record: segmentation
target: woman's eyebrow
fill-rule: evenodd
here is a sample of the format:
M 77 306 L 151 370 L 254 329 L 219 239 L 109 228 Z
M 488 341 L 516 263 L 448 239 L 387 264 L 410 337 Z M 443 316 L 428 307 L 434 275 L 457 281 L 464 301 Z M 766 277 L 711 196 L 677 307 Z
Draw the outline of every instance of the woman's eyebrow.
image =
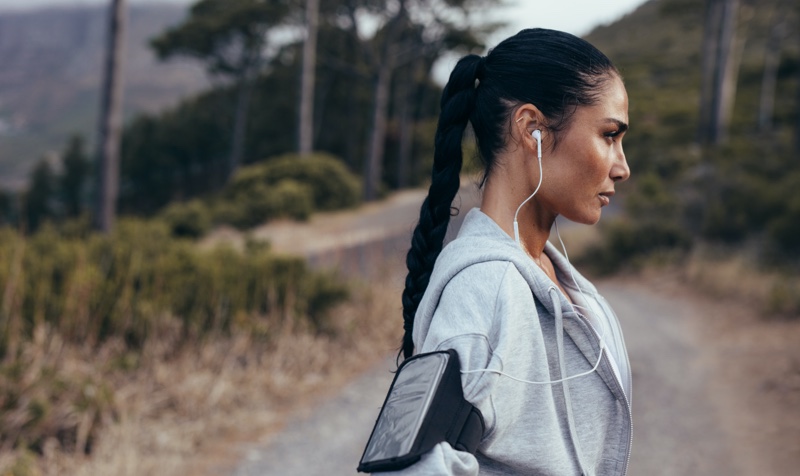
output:
M 609 123 L 613 123 L 617 126 L 620 133 L 628 130 L 628 124 L 624 122 L 614 118 L 606 118 L 603 122 Z

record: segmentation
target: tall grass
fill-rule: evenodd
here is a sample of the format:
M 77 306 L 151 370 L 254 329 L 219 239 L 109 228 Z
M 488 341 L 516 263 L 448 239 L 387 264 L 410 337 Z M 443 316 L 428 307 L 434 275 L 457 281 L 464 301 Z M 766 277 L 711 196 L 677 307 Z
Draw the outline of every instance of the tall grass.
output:
M 202 252 L 193 242 L 173 238 L 165 224 L 153 221 L 123 220 L 112 235 L 72 233 L 46 227 L 28 238 L 10 229 L 0 230 L 0 432 L 0 450 L 27 449 L 43 455 L 54 444 L 60 451 L 90 453 L 95 445 L 99 429 L 120 418 L 118 383 L 135 374 L 155 346 L 160 359 L 168 359 L 204 344 L 239 336 L 268 346 L 288 331 L 302 330 L 312 335 L 325 332 L 330 308 L 347 297 L 347 287 L 331 275 L 310 271 L 301 259 L 273 254 L 264 246 L 249 245 L 243 253 L 224 246 Z

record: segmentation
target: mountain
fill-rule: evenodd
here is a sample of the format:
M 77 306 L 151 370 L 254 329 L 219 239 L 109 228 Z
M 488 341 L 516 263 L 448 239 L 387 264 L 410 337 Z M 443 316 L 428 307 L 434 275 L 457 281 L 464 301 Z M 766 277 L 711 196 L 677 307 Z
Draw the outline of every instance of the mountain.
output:
M 91 145 L 96 127 L 106 32 L 106 10 L 103 6 L 57 7 L 20 12 L 0 12 L 0 134 L 0 187 L 17 189 L 23 186 L 29 170 L 41 157 L 60 152 L 70 135 L 78 133 L 84 135 Z M 147 44 L 149 39 L 182 20 L 186 14 L 185 7 L 167 4 L 148 4 L 129 6 L 126 38 L 124 111 L 127 117 L 143 112 L 157 111 L 174 104 L 181 98 L 207 87 L 208 81 L 200 64 L 188 60 L 163 63 L 157 60 Z

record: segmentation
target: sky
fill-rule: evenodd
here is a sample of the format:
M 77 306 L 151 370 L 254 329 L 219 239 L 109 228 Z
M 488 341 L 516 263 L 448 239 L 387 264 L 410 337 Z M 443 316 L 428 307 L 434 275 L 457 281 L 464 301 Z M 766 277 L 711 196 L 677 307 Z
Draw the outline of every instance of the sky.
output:
M 519 30 L 528 27 L 543 27 L 565 31 L 578 35 L 586 34 L 595 26 L 608 23 L 632 11 L 646 0 L 507 0 L 511 5 L 498 12 L 498 17 L 509 20 L 509 28 L 499 33 L 500 38 L 509 36 Z M 0 0 L 0 10 L 33 8 L 50 5 L 73 5 L 107 3 L 102 0 Z M 129 0 L 133 3 L 162 2 L 189 4 L 192 0 Z

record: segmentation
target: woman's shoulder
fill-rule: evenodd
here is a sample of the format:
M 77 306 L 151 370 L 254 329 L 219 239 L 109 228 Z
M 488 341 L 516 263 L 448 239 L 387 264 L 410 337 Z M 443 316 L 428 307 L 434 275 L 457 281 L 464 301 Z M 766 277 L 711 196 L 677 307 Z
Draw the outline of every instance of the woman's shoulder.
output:
M 445 285 L 439 300 L 436 314 L 447 314 L 447 320 L 451 325 L 461 328 L 469 328 L 476 332 L 488 333 L 490 328 L 498 324 L 495 314 L 508 300 L 526 296 L 532 299 L 528 285 L 513 263 L 509 261 L 485 261 L 467 266 L 458 273 Z
M 503 294 L 503 289 L 527 289 L 528 285 L 516 266 L 512 261 L 500 260 L 488 260 L 470 264 L 461 269 L 451 277 L 444 287 L 443 295 L 451 293 L 462 295 L 478 296 L 487 301 L 494 301 L 498 296 Z

